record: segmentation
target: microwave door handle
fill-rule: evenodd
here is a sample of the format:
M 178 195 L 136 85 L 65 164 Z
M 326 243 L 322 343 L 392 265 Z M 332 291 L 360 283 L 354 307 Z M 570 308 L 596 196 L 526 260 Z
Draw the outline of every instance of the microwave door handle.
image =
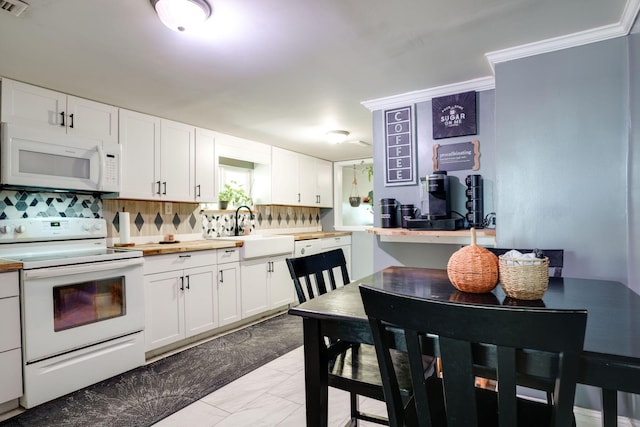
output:
M 116 271 L 120 269 L 143 264 L 145 260 L 141 257 L 129 259 L 94 263 L 75 265 L 77 266 L 64 266 L 44 268 L 29 270 L 24 270 L 24 279 L 30 279 L 57 277 L 76 274 L 87 273 L 112 270 Z
M 98 144 L 97 146 L 97 150 L 99 158 L 99 177 L 97 185 L 97 189 L 99 190 L 103 190 L 104 184 L 104 179 L 106 167 L 106 159 L 104 151 L 102 145 Z

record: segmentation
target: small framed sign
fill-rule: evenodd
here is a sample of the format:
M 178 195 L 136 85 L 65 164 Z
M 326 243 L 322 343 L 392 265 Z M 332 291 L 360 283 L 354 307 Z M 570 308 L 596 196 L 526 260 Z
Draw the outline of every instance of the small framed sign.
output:
M 473 135 L 477 134 L 476 115 L 476 91 L 471 91 L 459 94 L 433 98 L 432 102 L 433 139 L 439 139 L 457 136 Z
M 416 169 L 416 157 L 414 127 L 414 115 L 412 106 L 411 106 L 384 111 L 385 141 L 385 186 L 395 186 L 417 184 Z
M 444 171 L 467 170 L 478 170 L 480 166 L 479 159 L 480 155 L 479 144 L 479 140 L 474 140 L 469 142 L 457 143 L 445 145 L 435 144 L 433 150 L 433 169 Z

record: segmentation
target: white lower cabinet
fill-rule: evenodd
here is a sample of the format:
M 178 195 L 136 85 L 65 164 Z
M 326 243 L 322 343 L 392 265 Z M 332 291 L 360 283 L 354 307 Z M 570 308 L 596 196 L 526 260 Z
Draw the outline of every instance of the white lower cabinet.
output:
M 217 255 L 215 250 L 196 252 L 153 256 L 145 260 L 145 328 L 146 352 L 165 346 L 218 327 Z
M 239 248 L 218 249 L 218 273 L 217 281 L 218 303 L 218 314 L 219 326 L 224 326 L 232 323 L 241 320 L 242 316 L 241 309 L 241 286 L 240 273 L 239 252 Z
M 23 394 L 22 383 L 21 327 L 20 318 L 19 285 L 18 271 L 0 273 L 0 309 L 0 352 L 0 404 L 19 398 Z
M 242 291 L 242 318 L 246 318 L 269 310 L 288 305 L 294 301 L 294 289 L 285 260 L 289 255 L 277 256 L 244 260 L 241 263 Z

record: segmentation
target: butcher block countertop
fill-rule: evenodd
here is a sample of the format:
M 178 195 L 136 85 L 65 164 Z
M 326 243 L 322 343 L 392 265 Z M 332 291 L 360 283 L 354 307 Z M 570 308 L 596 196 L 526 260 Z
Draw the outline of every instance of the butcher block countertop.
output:
M 293 235 L 295 241 L 307 240 L 311 239 L 326 238 L 351 235 L 353 233 L 346 231 L 335 231 L 331 232 L 327 231 L 317 231 L 313 232 L 288 233 L 288 235 Z
M 137 250 L 142 251 L 144 256 L 168 254 L 183 252 L 199 251 L 204 250 L 211 250 L 238 247 L 242 246 L 242 242 L 240 241 L 218 240 L 213 239 L 209 240 L 196 240 L 165 244 L 156 243 L 144 244 L 138 244 L 131 246 L 127 246 L 126 249 Z
M 0 272 L 4 272 L 9 271 L 18 270 L 22 268 L 22 263 L 17 261 L 13 261 L 4 259 L 0 259 Z

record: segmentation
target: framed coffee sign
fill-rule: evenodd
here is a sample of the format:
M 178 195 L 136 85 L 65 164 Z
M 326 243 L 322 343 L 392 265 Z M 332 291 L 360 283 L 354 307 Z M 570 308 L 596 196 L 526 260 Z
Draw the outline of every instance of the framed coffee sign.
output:
M 416 171 L 416 157 L 414 127 L 414 115 L 412 106 L 411 106 L 384 111 L 385 141 L 385 186 L 395 186 L 417 184 Z
M 480 166 L 479 159 L 480 155 L 479 142 L 477 139 L 469 142 L 458 143 L 443 145 L 435 144 L 433 150 L 433 169 L 444 171 L 469 170 L 478 170 Z
M 472 91 L 453 95 L 438 97 L 432 99 L 432 109 L 433 139 L 439 139 L 460 136 L 477 134 L 476 115 L 476 91 Z

